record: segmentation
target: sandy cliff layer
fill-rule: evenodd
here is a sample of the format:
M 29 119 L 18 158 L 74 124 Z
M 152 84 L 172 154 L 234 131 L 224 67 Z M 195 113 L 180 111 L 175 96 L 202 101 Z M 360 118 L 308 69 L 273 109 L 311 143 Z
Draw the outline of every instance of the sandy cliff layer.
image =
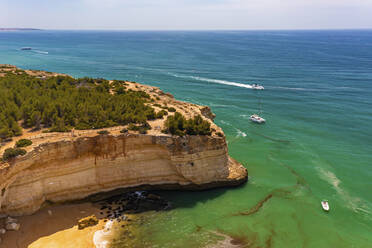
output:
M 17 158 L 8 165 L 0 170 L 0 214 L 20 215 L 33 213 L 39 209 L 44 202 L 60 202 L 84 198 L 92 194 L 112 190 L 118 188 L 152 185 L 154 189 L 169 188 L 205 189 L 209 187 L 237 185 L 247 180 L 247 173 L 244 167 L 229 157 L 226 143 L 224 138 L 204 136 L 191 136 L 183 137 L 152 135 L 128 134 L 120 135 L 99 135 L 91 137 L 84 137 L 50 143 L 44 143 L 36 147 L 24 156 Z

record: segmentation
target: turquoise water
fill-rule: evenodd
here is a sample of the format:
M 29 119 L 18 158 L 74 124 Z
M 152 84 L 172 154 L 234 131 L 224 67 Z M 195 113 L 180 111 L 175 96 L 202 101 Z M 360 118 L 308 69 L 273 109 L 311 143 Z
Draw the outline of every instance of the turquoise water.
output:
M 248 169 L 250 178 L 248 184 L 235 189 L 220 189 L 202 192 L 160 192 L 175 204 L 175 209 L 164 213 L 148 213 L 147 220 L 142 226 L 138 247 L 210 247 L 222 238 L 215 232 L 233 236 L 249 247 L 372 247 L 372 31 L 356 31 L 301 31 L 203 32 L 132 32 L 64 31 L 0 32 L 0 63 L 9 63 L 25 68 L 38 69 L 66 73 L 76 76 L 84 76 L 126 79 L 156 86 L 172 93 L 179 99 L 210 106 L 217 115 L 216 122 L 226 133 L 231 156 L 243 163 Z M 255 125 L 249 122 L 248 116 L 257 111 L 262 105 L 263 117 L 267 119 L 266 125 Z M 254 91 L 243 86 L 252 83 L 265 85 L 265 92 Z M 328 214 L 321 210 L 320 203 L 321 199 L 329 199 L 331 210 Z M 33 47 L 36 51 L 18 51 L 23 46 Z

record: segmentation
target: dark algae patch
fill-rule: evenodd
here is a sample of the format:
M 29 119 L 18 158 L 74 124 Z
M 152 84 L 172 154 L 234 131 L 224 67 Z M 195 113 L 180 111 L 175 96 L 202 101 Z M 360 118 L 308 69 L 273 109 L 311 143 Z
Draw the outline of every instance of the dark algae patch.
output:
M 244 212 L 240 212 L 236 214 L 233 215 L 237 216 L 240 215 L 244 216 L 248 216 L 256 213 L 263 207 L 263 205 L 273 197 L 273 194 L 268 194 L 270 195 L 267 195 L 264 199 L 260 200 L 257 204 L 248 211 Z

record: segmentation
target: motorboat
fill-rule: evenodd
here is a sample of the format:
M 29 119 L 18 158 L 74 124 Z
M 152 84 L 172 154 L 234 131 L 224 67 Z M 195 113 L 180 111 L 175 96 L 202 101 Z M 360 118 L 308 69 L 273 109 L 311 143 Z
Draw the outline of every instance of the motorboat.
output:
M 328 212 L 330 209 L 329 205 L 327 200 L 323 200 L 322 202 L 321 200 L 321 204 L 324 211 Z
M 32 48 L 30 47 L 23 47 L 19 50 L 32 50 Z
M 265 119 L 261 117 L 256 114 L 254 114 L 250 116 L 250 120 L 253 122 L 260 124 L 262 124 L 266 122 L 266 121 Z
M 264 90 L 264 87 L 262 85 L 256 84 L 252 84 L 251 87 L 252 85 L 252 89 L 259 90 Z

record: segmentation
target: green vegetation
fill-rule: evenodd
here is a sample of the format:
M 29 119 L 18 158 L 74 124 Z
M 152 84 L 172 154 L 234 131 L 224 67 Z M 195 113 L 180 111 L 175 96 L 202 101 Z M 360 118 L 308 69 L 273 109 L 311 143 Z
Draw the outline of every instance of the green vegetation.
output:
M 27 153 L 26 150 L 18 148 L 10 148 L 6 149 L 3 155 L 2 159 L 3 161 L 7 161 L 12 158 L 19 156 L 25 155 Z
M 173 107 L 169 107 L 168 110 L 170 112 L 176 112 L 176 109 Z
M 28 139 L 20 139 L 20 140 L 16 142 L 16 147 L 26 147 L 32 145 L 32 141 Z
M 156 113 L 156 118 L 159 119 L 163 118 L 163 116 L 168 115 L 168 112 L 164 110 L 162 110 Z
M 223 137 L 224 137 L 223 133 L 219 132 L 215 133 L 218 135 L 216 136 Z
M 148 132 L 146 131 L 151 129 L 151 127 L 147 122 L 139 126 L 137 125 L 135 125 L 131 123 L 130 125 L 129 123 L 128 130 L 134 131 L 138 131 L 141 134 L 145 134 Z
M 103 130 L 96 132 L 101 135 L 108 135 L 110 132 L 106 130 Z
M 0 124 L 0 142 L 8 140 L 15 136 L 22 135 L 22 127 L 36 130 L 43 129 L 42 132 L 67 132 L 74 128 L 79 130 L 88 129 L 98 129 L 121 125 L 129 125 L 127 129 L 145 133 L 151 128 L 147 121 L 164 118 L 170 112 L 176 112 L 174 116 L 168 116 L 165 132 L 177 135 L 207 135 L 211 133 L 209 122 L 204 121 L 199 115 L 188 121 L 172 107 L 162 106 L 157 103 L 153 105 L 162 108 L 158 113 L 148 104 L 152 100 L 148 94 L 142 91 L 135 91 L 128 89 L 126 82 L 114 80 L 110 84 L 108 80 L 103 79 L 81 78 L 77 79 L 67 76 L 37 77 L 29 75 L 21 70 L 16 70 L 17 74 L 13 72 L 6 72 L 4 77 L 0 77 Z M 24 147 L 32 144 L 31 140 L 21 140 L 17 142 L 15 150 L 9 150 L 5 157 L 10 157 L 23 151 L 17 147 Z
M 165 125 L 166 129 L 162 131 L 166 133 L 172 133 L 170 134 L 175 135 L 182 136 L 186 134 L 191 135 L 210 135 L 211 133 L 210 124 L 208 121 L 201 119 L 203 118 L 199 115 L 196 116 L 192 119 L 190 119 L 186 120 L 180 113 L 176 112 L 173 116 L 168 116 L 167 121 L 166 119 Z
M 145 105 L 150 100 L 149 95 L 141 91 L 126 90 L 124 81 L 115 81 L 110 84 L 108 80 L 100 79 L 84 78 L 76 79 L 66 76 L 59 76 L 47 78 L 39 78 L 25 74 L 17 75 L 8 72 L 4 77 L 0 77 L 0 105 L 3 106 L 0 110 L 0 141 L 14 136 L 18 136 L 22 134 L 20 125 L 26 128 L 32 128 L 36 130 L 42 128 L 48 128 L 49 131 L 58 132 L 66 132 L 73 128 L 78 129 L 96 129 L 110 127 L 118 125 L 126 125 L 130 123 L 140 124 L 146 124 L 148 120 L 155 119 L 157 115 L 152 107 Z

